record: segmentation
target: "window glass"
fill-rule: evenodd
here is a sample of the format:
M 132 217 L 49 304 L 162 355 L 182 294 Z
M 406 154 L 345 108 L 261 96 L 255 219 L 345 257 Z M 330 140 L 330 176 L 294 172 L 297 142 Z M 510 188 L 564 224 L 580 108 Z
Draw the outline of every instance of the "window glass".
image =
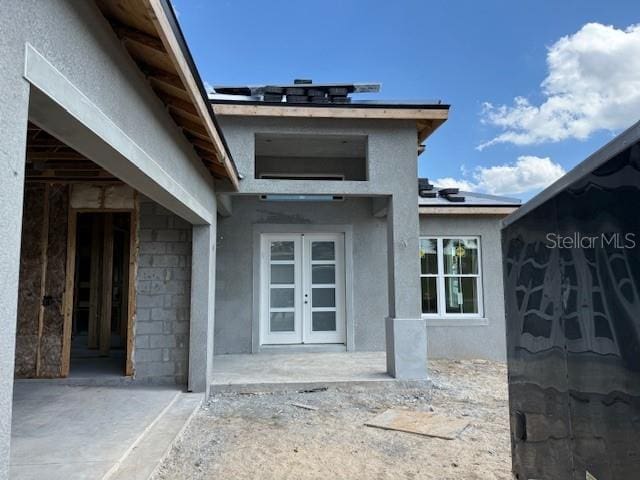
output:
M 446 313 L 463 313 L 467 314 L 478 313 L 477 294 L 477 277 L 446 277 L 445 281 Z
M 460 273 L 465 274 L 478 274 L 478 243 L 477 239 L 466 239 L 460 241 L 457 248 L 458 256 L 460 264 Z
M 420 239 L 420 252 L 421 274 L 438 274 L 437 248 L 437 239 Z
M 444 263 L 444 274 L 478 274 L 478 243 L 477 239 L 443 239 Z
M 422 303 L 422 313 L 434 314 L 438 313 L 437 304 L 437 292 L 436 287 L 437 277 L 421 277 Z
M 421 295 L 422 313 L 427 314 L 438 315 L 477 314 L 481 313 L 479 302 L 480 276 L 479 255 L 480 243 L 478 238 L 420 238 Z M 443 265 L 443 272 L 439 271 L 439 265 Z

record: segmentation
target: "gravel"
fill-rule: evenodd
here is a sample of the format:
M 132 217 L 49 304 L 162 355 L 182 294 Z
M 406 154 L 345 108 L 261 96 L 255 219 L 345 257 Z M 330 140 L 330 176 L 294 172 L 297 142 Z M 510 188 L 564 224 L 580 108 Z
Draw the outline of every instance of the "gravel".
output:
M 431 386 L 424 388 L 409 388 L 390 383 L 383 386 L 335 388 L 309 393 L 289 392 L 241 394 L 214 394 L 197 414 L 154 475 L 154 479 L 345 479 L 454 479 L 511 480 L 506 371 L 504 364 L 479 360 L 459 361 L 430 361 Z M 364 422 L 390 407 L 433 412 L 469 420 L 470 424 L 456 440 L 443 440 L 408 433 L 384 430 L 364 426 Z M 302 408 L 293 404 L 309 406 L 318 410 Z

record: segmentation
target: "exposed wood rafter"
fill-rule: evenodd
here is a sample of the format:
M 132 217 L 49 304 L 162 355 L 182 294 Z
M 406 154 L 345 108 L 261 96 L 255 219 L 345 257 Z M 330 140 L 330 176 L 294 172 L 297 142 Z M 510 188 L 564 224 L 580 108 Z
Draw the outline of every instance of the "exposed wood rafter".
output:
M 239 178 L 220 133 L 215 124 L 208 106 L 199 86 L 199 81 L 190 61 L 186 57 L 188 53 L 170 8 L 161 0 L 95 0 L 98 6 L 129 53 L 147 79 L 151 87 L 164 104 L 177 125 L 181 128 L 199 156 L 215 178 L 220 179 L 226 178 L 237 190 Z

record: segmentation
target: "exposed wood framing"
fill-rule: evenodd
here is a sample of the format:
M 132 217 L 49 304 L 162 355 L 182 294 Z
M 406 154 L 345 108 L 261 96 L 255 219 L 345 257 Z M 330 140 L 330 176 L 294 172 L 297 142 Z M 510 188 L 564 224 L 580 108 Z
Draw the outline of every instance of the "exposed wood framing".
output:
M 337 106 L 307 106 L 267 105 L 219 103 L 214 103 L 213 106 L 215 114 L 222 115 L 248 116 L 291 117 L 320 118 L 376 119 L 434 120 L 446 120 L 448 116 L 448 108 L 400 108 L 368 107 L 364 108 Z
M 32 183 L 119 183 L 121 181 L 99 166 L 65 144 L 33 124 L 29 122 L 26 159 L 25 182 Z
M 369 106 L 365 107 L 347 106 L 308 106 L 266 105 L 227 103 L 214 103 L 213 108 L 216 115 L 244 116 L 293 117 L 310 118 L 377 119 L 415 120 L 418 140 L 419 145 L 448 118 L 448 108 L 386 108 L 382 106 Z
M 148 80 L 151 87 L 166 106 L 177 125 L 182 128 L 189 141 L 195 146 L 194 137 L 198 139 L 196 152 L 214 177 L 218 179 L 227 179 L 238 190 L 239 181 L 236 171 L 220 132 L 215 124 L 210 110 L 200 90 L 199 81 L 188 59 L 176 31 L 168 15 L 172 15 L 162 0 L 96 0 L 96 2 L 129 53 Z M 206 157 L 201 155 L 202 150 L 208 153 Z
M 138 235 L 139 213 L 139 201 L 136 195 L 134 210 L 131 212 L 130 219 L 129 258 L 129 262 L 127 286 L 128 290 L 127 319 L 126 346 L 126 357 L 125 374 L 131 377 L 134 373 L 133 354 L 134 356 L 134 334 L 136 311 L 136 283 L 138 264 L 138 254 L 139 244 Z
M 129 280 L 130 256 L 131 241 L 130 243 L 131 234 L 125 239 L 123 246 L 122 265 L 123 276 L 120 300 L 120 321 L 119 325 L 120 329 L 119 333 L 124 344 L 126 345 L 127 340 L 128 310 L 128 300 L 129 288 L 128 284 Z
M 48 261 L 48 247 L 49 219 L 50 213 L 49 204 L 50 206 L 49 195 L 50 187 L 46 184 L 44 192 L 44 200 L 43 221 L 41 239 L 41 273 L 40 296 L 40 302 L 38 316 L 37 344 L 35 376 L 38 377 L 40 374 L 41 360 L 41 346 L 44 327 L 44 318 L 45 310 L 44 299 L 46 291 L 46 277 Z
M 67 238 L 66 261 L 65 284 L 65 290 L 63 296 L 63 328 L 61 366 L 60 377 L 68 377 L 70 366 L 71 338 L 71 334 L 73 318 L 76 263 L 76 250 L 77 216 L 70 207 L 68 210 Z
M 90 296 L 88 325 L 88 347 L 95 350 L 98 346 L 98 331 L 100 304 L 100 269 L 101 255 L 100 255 L 102 239 L 102 225 L 98 218 L 94 217 L 92 223 L 91 248 Z
M 129 267 L 126 283 L 127 293 L 126 311 L 125 376 L 132 376 L 134 372 L 134 328 L 136 305 L 136 284 L 139 244 L 138 234 L 139 212 L 139 200 L 135 192 L 134 207 L 121 209 L 117 208 L 69 208 L 69 226 L 68 239 L 73 239 L 73 244 L 68 240 L 67 247 L 67 263 L 71 257 L 74 261 L 70 268 L 68 263 L 67 272 L 74 272 L 66 277 L 63 308 L 65 309 L 64 324 L 63 353 L 63 368 L 61 372 L 61 376 L 68 376 L 69 372 L 71 336 L 72 330 L 73 298 L 75 285 L 75 266 L 77 223 L 77 214 L 82 213 L 103 213 L 111 215 L 115 213 L 130 213 L 130 228 L 128 249 L 129 253 L 128 259 Z M 95 269 L 98 281 L 90 280 L 97 290 L 97 296 L 105 295 L 104 281 L 102 277 L 108 275 L 112 276 L 112 269 L 106 269 L 111 273 L 105 273 L 105 269 Z M 100 258 L 99 262 L 106 261 L 100 256 L 101 243 L 106 242 L 106 237 L 100 219 L 93 224 L 98 224 L 98 240 L 95 254 Z M 110 295 L 108 308 L 104 302 L 97 301 L 95 307 L 97 316 L 104 316 L 105 309 L 111 310 Z M 102 333 L 98 331 L 108 323 L 109 327 L 108 337 L 110 342 L 110 321 L 101 323 L 96 317 L 96 337 Z M 97 337 L 95 347 L 100 347 L 102 354 L 105 344 L 100 344 Z M 94 254 L 94 248 L 92 244 L 92 265 Z M 111 244 L 113 247 L 113 238 L 111 234 Z M 113 248 L 111 248 L 111 257 L 113 254 Z M 103 275 L 99 275 L 102 270 Z
M 114 242 L 113 233 L 113 213 L 104 213 L 103 249 L 102 266 L 101 311 L 99 329 L 99 350 L 101 355 L 108 355 L 111 347 L 111 330 L 112 308 L 113 253 Z
M 507 215 L 515 211 L 519 207 L 503 206 L 487 206 L 483 207 L 479 206 L 462 206 L 456 207 L 434 206 L 421 206 L 419 209 L 419 214 L 464 215 Z

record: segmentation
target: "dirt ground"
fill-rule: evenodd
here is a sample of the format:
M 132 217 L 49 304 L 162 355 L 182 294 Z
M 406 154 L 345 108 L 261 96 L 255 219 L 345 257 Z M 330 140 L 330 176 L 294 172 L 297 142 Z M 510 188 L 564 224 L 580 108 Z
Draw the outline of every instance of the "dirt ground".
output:
M 368 387 L 330 388 L 323 392 L 302 393 L 217 394 L 199 411 L 154 476 L 154 480 L 195 479 L 350 479 L 476 479 L 480 480 L 511 479 L 506 376 L 506 367 L 502 364 L 483 361 L 431 361 L 430 366 L 432 387 L 422 389 L 395 387 Z M 432 412 L 469 420 L 469 425 L 456 440 L 444 440 L 407 433 L 367 427 L 363 424 L 389 407 Z M 317 411 L 302 409 L 291 404 L 296 402 L 318 407 Z

